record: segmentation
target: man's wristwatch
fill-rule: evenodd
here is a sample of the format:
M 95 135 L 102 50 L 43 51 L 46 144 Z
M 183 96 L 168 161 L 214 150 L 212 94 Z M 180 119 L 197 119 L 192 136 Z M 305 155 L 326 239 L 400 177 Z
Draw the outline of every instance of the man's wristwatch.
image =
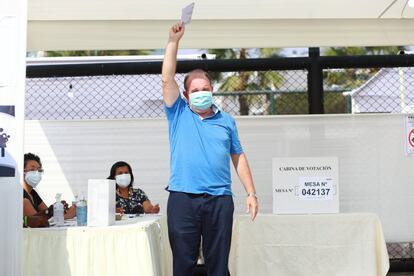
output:
M 248 192 L 247 197 L 251 197 L 252 196 L 257 198 L 257 197 L 256 193 L 249 193 Z

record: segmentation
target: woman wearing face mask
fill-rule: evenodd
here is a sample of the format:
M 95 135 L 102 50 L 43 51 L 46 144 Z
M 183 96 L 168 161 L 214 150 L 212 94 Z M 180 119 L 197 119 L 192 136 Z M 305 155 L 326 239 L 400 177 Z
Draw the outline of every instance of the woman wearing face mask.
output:
M 116 202 L 117 212 L 131 214 L 154 213 L 158 213 L 160 209 L 159 204 L 152 205 L 146 194 L 141 189 L 133 187 L 134 178 L 131 167 L 129 164 L 123 161 L 114 163 L 110 171 L 110 175 L 107 179 L 112 179 L 116 181 Z
M 42 164 L 40 159 L 37 155 L 30 153 L 24 154 L 24 171 L 23 194 L 23 215 L 28 217 L 35 216 L 46 216 L 50 218 L 53 214 L 53 204 L 49 207 L 45 204 L 37 192 L 34 190 L 40 182 L 42 178 L 43 173 Z M 73 218 L 76 214 L 76 207 L 72 206 L 73 207 L 67 208 L 66 202 L 63 202 L 65 207 L 65 213 L 64 218 L 67 219 Z

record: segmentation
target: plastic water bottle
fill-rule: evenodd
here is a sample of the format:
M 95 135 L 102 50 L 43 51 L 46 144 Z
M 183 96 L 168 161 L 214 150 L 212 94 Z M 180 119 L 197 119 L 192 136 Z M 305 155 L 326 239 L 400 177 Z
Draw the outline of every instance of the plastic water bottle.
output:
M 87 202 L 84 197 L 80 197 L 82 198 L 76 203 L 76 209 L 77 225 L 80 226 L 86 226 L 87 224 Z
M 76 206 L 78 201 L 78 195 L 75 195 L 74 200 L 72 202 L 72 206 Z
M 64 206 L 61 202 L 61 194 L 59 193 L 57 193 L 55 197 L 56 201 L 53 205 L 53 217 L 55 225 L 56 226 L 63 226 L 64 224 Z

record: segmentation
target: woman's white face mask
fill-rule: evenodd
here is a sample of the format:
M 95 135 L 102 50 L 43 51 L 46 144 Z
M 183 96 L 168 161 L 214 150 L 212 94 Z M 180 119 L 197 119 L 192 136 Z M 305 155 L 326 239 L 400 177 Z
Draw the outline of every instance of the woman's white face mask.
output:
M 130 185 L 131 181 L 131 175 L 129 174 L 119 174 L 121 175 L 116 175 L 115 178 L 116 182 L 119 187 L 124 188 Z
M 38 185 L 42 178 L 42 174 L 38 171 L 27 171 L 25 175 L 25 180 L 27 184 L 34 188 Z

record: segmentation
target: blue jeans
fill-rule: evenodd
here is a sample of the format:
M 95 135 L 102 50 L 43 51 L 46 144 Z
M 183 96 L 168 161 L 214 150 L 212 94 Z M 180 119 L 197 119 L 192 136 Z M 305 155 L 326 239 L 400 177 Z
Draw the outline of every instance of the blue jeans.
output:
M 228 276 L 228 262 L 231 240 L 233 219 L 234 205 L 232 196 L 227 195 L 221 196 L 214 196 L 207 194 L 193 194 L 178 192 L 170 192 L 167 207 L 167 214 L 169 239 L 173 255 L 173 276 L 193 276 L 199 254 L 200 242 L 202 236 L 202 246 L 207 275 L 216 276 Z

